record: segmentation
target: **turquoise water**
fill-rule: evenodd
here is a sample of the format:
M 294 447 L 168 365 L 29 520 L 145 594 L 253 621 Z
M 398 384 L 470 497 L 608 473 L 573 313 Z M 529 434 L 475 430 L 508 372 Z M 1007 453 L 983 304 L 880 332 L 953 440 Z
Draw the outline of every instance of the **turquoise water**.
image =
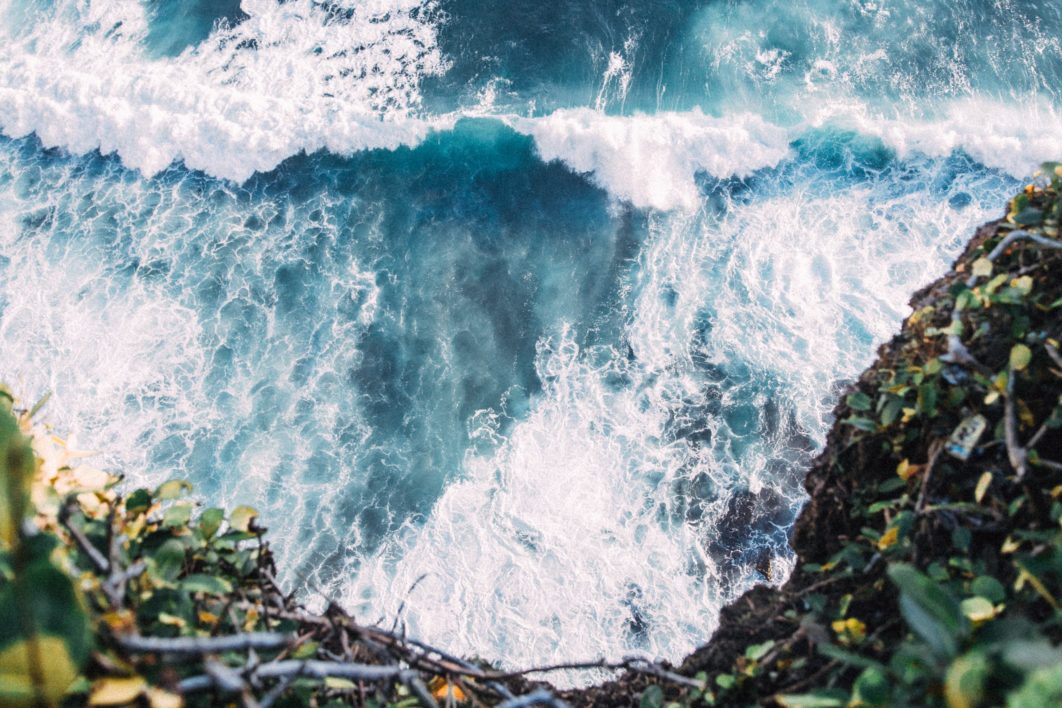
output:
M 337 599 L 364 621 L 398 621 L 429 642 L 514 665 L 635 652 L 676 660 L 711 634 L 720 606 L 756 582 L 782 582 L 791 567 L 786 535 L 803 501 L 802 471 L 822 444 L 833 401 L 904 318 L 909 293 L 941 273 L 977 225 L 993 216 L 1041 160 L 1062 156 L 1062 6 L 1057 2 L 527 2 L 423 1 L 56 2 L 0 2 L 0 314 L 0 375 L 28 399 L 53 390 L 48 419 L 79 447 L 104 451 L 95 464 L 124 471 L 133 485 L 187 475 L 205 502 L 255 505 L 271 528 L 284 579 L 312 604 Z

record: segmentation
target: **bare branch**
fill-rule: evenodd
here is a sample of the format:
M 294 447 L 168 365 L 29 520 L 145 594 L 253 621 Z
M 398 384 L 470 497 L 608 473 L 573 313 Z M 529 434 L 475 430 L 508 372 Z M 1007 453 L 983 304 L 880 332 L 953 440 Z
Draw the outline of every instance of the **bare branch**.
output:
M 629 659 L 627 668 L 637 673 L 641 673 L 654 676 L 669 682 L 701 690 L 705 690 L 705 684 L 701 682 L 662 668 L 657 664 L 640 659 Z
M 110 572 L 110 564 L 105 556 L 94 546 L 81 529 L 71 523 L 70 514 L 77 508 L 71 502 L 62 507 L 59 516 L 60 523 L 67 531 L 101 574 L 106 574 Z
M 414 673 L 398 666 L 379 666 L 338 662 L 286 660 L 261 664 L 251 672 L 258 679 L 282 679 L 292 676 L 311 677 L 321 679 L 331 677 L 376 682 L 391 680 L 403 681 Z M 198 692 L 215 688 L 232 692 L 229 687 L 220 685 L 214 677 L 201 675 L 183 679 L 178 685 L 179 691 L 184 694 Z
M 410 674 L 404 677 L 404 683 L 417 698 L 423 708 L 440 708 L 425 685 L 415 674 Z
M 565 702 L 555 697 L 548 690 L 540 689 L 529 694 L 519 697 L 515 697 L 507 700 L 500 704 L 497 708 L 524 708 L 529 706 L 544 705 L 551 705 L 558 708 L 568 706 Z
M 213 680 L 215 685 L 223 692 L 242 692 L 247 687 L 239 673 L 219 662 L 207 662 L 205 668 L 207 673 Z
M 1056 365 L 1060 368 L 1062 368 L 1062 355 L 1057 348 L 1050 344 L 1045 344 L 1045 348 L 1049 356 Z
M 260 632 L 214 637 L 193 637 L 163 638 L 138 636 L 118 637 L 117 642 L 124 650 L 133 653 L 153 653 L 187 655 L 205 655 L 236 651 L 281 649 L 289 645 L 294 639 L 288 635 Z
M 1008 458 L 1012 467 L 1015 471 L 1019 480 L 1024 479 L 1027 471 L 1026 461 L 1027 457 L 1027 452 L 1018 439 L 1018 424 L 1013 392 L 1015 372 L 1012 366 L 1008 369 L 1008 375 L 1005 399 L 1005 442 L 1008 454 Z

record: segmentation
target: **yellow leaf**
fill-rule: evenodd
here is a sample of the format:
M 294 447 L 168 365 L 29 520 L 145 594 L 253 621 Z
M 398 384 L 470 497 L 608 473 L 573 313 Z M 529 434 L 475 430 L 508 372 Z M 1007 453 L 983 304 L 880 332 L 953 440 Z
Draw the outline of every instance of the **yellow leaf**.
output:
M 879 550 L 885 550 L 894 545 L 895 545 L 898 539 L 898 527 L 891 527 L 882 535 L 877 544 Z
M 922 464 L 912 464 L 905 458 L 897 467 L 896 474 L 905 481 L 907 481 L 911 478 L 922 473 L 926 465 Z
M 150 688 L 148 691 L 148 697 L 151 708 L 183 708 L 183 699 L 180 695 L 172 693 L 156 688 Z
M 92 706 L 115 706 L 128 704 L 136 700 L 148 688 L 145 680 L 137 675 L 133 677 L 113 678 L 100 679 L 94 683 L 89 699 L 88 704 Z
M 1035 416 L 1024 401 L 1018 400 L 1017 404 L 1018 412 L 1018 417 L 1021 423 L 1022 427 L 1027 428 L 1032 427 L 1035 423 Z
M 1031 361 L 1032 353 L 1028 346 L 1022 344 L 1017 344 L 1011 349 L 1010 356 L 1010 366 L 1016 371 L 1021 371 L 1025 369 Z
M 1015 552 L 1020 549 L 1021 544 L 1008 537 L 1005 541 L 1001 548 L 1001 552 L 1004 554 L 1010 554 Z
M 77 494 L 77 501 L 86 515 L 92 518 L 99 518 L 107 509 L 96 493 L 85 493 Z
M 163 500 L 170 500 L 179 498 L 192 489 L 192 485 L 185 480 L 177 479 L 166 481 L 156 489 L 154 496 L 158 499 Z
M 18 641 L 6 647 L 0 654 L 0 684 L 4 685 L 6 691 L 10 687 L 21 694 L 24 687 L 29 699 L 25 704 L 30 706 L 35 702 L 31 699 L 36 693 L 30 670 L 31 665 L 43 667 L 42 676 L 41 697 L 44 703 L 57 704 L 70 685 L 77 677 L 78 671 L 70 656 L 66 645 L 60 638 L 49 636 L 37 636 L 32 642 Z
M 1026 275 L 1013 279 L 1011 282 L 1011 286 L 1019 291 L 1024 295 L 1028 295 L 1031 291 L 1033 287 L 1033 280 L 1031 276 Z
M 975 490 L 975 501 L 980 504 L 992 480 L 992 473 L 986 470 L 980 477 Z
M 335 690 L 351 690 L 356 688 L 356 684 L 348 679 L 336 677 L 326 677 L 324 681 L 326 687 Z
M 219 619 L 218 616 L 210 612 L 201 609 L 198 613 L 198 617 L 199 621 L 203 624 L 209 625 L 213 625 L 217 623 Z
M 259 619 L 259 613 L 257 607 L 252 607 L 247 612 L 244 623 L 244 631 L 247 632 L 253 631 L 256 626 Z
M 158 615 L 158 621 L 165 624 L 182 628 L 186 626 L 187 622 L 183 618 L 164 612 L 160 612 Z
M 73 481 L 81 488 L 87 491 L 102 491 L 113 479 L 111 475 L 101 470 L 85 465 L 79 465 L 71 470 L 71 476 Z
M 124 609 L 106 613 L 101 616 L 102 620 L 112 632 L 122 633 L 130 631 L 135 628 L 135 616 L 130 610 Z
M 461 687 L 455 684 L 451 683 L 440 677 L 435 677 L 429 684 L 429 688 L 432 692 L 433 697 L 439 700 L 444 700 L 451 699 L 458 702 L 466 701 L 467 697 Z
M 831 623 L 831 627 L 844 644 L 857 644 L 862 642 L 866 635 L 866 627 L 864 623 L 856 618 L 849 618 L 842 620 L 837 620 Z
M 992 274 L 993 266 L 992 262 L 986 257 L 981 257 L 974 261 L 972 265 L 972 275 L 979 277 L 986 277 Z
M 1019 591 L 1023 588 L 1026 581 L 1033 586 L 1034 590 L 1042 597 L 1057 611 L 1060 607 L 1057 601 L 1040 579 L 1019 563 L 1014 563 L 1019 571 L 1018 577 L 1014 584 L 1014 590 Z
M 131 540 L 135 540 L 139 537 L 145 526 L 147 517 L 145 514 L 142 513 L 137 515 L 137 517 L 125 526 L 125 535 Z
M 230 516 L 229 522 L 232 528 L 240 531 L 247 532 L 252 520 L 257 517 L 258 513 L 254 508 L 247 506 L 238 506 L 232 512 Z

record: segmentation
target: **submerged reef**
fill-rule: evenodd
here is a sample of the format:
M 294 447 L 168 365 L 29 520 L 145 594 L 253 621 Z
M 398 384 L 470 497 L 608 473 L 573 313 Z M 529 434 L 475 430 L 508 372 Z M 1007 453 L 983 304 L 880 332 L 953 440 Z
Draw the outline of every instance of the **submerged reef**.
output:
M 694 705 L 873 706 L 895 705 L 1042 706 L 1062 704 L 1062 302 L 1061 166 L 1052 162 L 1008 207 L 1004 217 L 981 228 L 948 274 L 912 296 L 913 313 L 836 407 L 827 445 L 806 476 L 809 499 L 791 534 L 798 565 L 784 587 L 756 587 L 724 610 L 713 638 L 676 667 L 637 658 L 562 667 L 615 670 L 616 679 L 587 689 L 559 691 L 548 684 L 549 670 L 503 671 L 408 638 L 401 626 L 367 626 L 335 605 L 313 613 L 277 582 L 268 536 L 253 508 L 204 508 L 192 500 L 190 484 L 176 479 L 153 489 L 128 489 L 119 478 L 78 463 L 80 456 L 39 421 L 42 403 L 25 409 L 4 388 L 0 398 L 0 705 L 322 705 Z

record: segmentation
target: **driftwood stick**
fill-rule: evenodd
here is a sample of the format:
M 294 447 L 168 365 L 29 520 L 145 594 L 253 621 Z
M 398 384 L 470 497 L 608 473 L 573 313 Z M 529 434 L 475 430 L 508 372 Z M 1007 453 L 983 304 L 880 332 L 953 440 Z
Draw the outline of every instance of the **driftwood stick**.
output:
M 283 634 L 256 632 L 228 636 L 210 637 L 190 637 L 168 638 L 145 637 L 136 635 L 118 638 L 117 643 L 125 650 L 131 653 L 153 653 L 187 655 L 195 656 L 221 653 L 230 651 L 265 650 L 274 650 L 286 647 L 293 641 L 292 637 Z
M 267 692 L 260 703 L 260 708 L 270 708 L 283 694 L 290 686 L 302 673 L 296 673 L 289 676 L 285 677 Z
M 673 683 L 701 690 L 705 690 L 705 684 L 701 682 L 665 669 L 654 663 L 641 659 L 631 659 L 626 662 L 627 664 L 626 668 L 634 672 L 650 675 L 667 681 Z
M 423 708 L 439 708 L 438 704 L 433 697 L 427 687 L 419 677 L 411 672 L 402 677 L 403 682 L 416 697 Z
M 208 662 L 205 667 L 207 673 L 211 678 L 219 689 L 225 692 L 242 692 L 247 687 L 239 673 L 232 669 L 218 662 Z
M 551 705 L 559 708 L 563 706 L 566 707 L 566 703 L 554 697 L 548 690 L 543 689 L 539 689 L 531 693 L 520 697 L 515 697 L 507 700 L 499 704 L 498 708 L 524 708 L 529 706 L 544 705 Z
M 252 672 L 257 679 L 282 679 L 291 676 L 301 676 L 322 679 L 331 677 L 374 682 L 403 679 L 414 672 L 397 666 L 379 666 L 338 662 L 287 660 L 262 664 Z M 233 688 L 227 685 L 221 685 L 214 675 L 201 675 L 184 679 L 177 686 L 182 695 L 216 688 L 225 691 L 234 692 L 243 688 Z
M 59 516 L 60 523 L 67 531 L 101 574 L 108 574 L 110 570 L 110 563 L 100 550 L 94 546 L 81 529 L 71 523 L 70 516 L 75 507 L 71 502 L 62 507 Z
M 1057 348 L 1050 344 L 1045 344 L 1045 348 L 1049 356 L 1056 365 L 1060 368 L 1062 368 L 1062 355 Z

